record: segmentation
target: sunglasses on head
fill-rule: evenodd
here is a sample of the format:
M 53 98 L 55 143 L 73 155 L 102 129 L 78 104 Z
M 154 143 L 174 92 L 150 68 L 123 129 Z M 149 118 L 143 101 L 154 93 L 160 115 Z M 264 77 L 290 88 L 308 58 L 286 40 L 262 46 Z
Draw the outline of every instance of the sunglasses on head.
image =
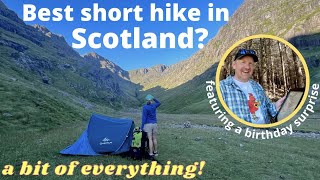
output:
M 256 55 L 256 52 L 254 50 L 240 49 L 238 53 L 239 54 L 243 55 L 248 54 Z

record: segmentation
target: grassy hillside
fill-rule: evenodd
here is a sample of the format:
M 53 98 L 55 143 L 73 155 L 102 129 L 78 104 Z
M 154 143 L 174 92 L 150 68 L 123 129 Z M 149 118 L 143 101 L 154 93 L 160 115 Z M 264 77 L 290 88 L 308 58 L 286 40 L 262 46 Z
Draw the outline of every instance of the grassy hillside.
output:
M 0 66 L 0 127 L 0 132 L 21 131 L 48 130 L 67 123 L 87 120 L 87 116 L 93 112 L 99 112 L 110 113 L 114 111 L 111 108 L 105 107 L 78 96 L 76 92 L 69 91 L 63 91 L 63 88 L 59 89 L 58 86 L 66 86 L 66 82 L 62 79 L 55 82 L 57 87 L 56 87 L 43 83 L 39 76 L 29 71 L 22 71 L 20 67 L 16 65 L 14 59 L 9 56 L 13 49 L 3 46 L 0 48 L 0 57 L 1 61 Z M 73 76 L 71 75 L 66 78 L 73 78 Z
M 208 69 L 203 75 L 197 76 L 193 79 L 184 84 L 172 89 L 168 89 L 166 90 L 159 87 L 148 90 L 144 92 L 153 94 L 157 97 L 163 102 L 161 106 L 160 110 L 169 113 L 180 113 L 187 114 L 204 113 L 206 114 L 211 112 L 207 99 L 206 91 L 205 86 L 206 88 L 205 80 L 214 80 L 215 72 L 217 67 L 217 63 L 215 65 Z
M 130 106 L 137 106 L 137 101 L 135 97 L 136 87 L 133 83 L 125 81 L 123 86 L 119 85 L 121 78 L 114 78 L 112 72 L 107 69 L 101 69 L 100 66 L 93 66 L 93 62 L 86 61 L 75 51 L 67 44 L 63 37 L 54 34 L 50 32 L 45 28 L 40 26 L 32 27 L 24 24 L 22 20 L 18 18 L 16 14 L 2 6 L 0 8 L 0 52 L 3 74 L 12 75 L 10 69 L 13 69 L 16 73 L 20 74 L 22 78 L 31 82 L 40 81 L 44 81 L 53 88 L 56 88 L 76 96 L 79 96 L 86 99 L 114 109 L 119 109 Z
M 86 121 L 88 116 L 93 112 L 97 112 L 110 113 L 114 111 L 109 108 L 103 107 L 92 103 L 63 91 L 48 86 L 36 81 L 31 83 L 17 75 L 7 75 L 0 72 L 0 90 L 1 94 L 0 99 L 0 132 L 9 131 L 29 131 L 48 130 L 71 122 Z

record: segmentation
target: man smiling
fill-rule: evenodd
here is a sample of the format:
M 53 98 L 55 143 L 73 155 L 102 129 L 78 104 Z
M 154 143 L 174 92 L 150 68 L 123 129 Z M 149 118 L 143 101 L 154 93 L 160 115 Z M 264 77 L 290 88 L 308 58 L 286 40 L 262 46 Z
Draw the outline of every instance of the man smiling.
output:
M 222 96 L 225 102 L 232 112 L 236 114 L 240 118 L 251 123 L 258 124 L 266 124 L 270 123 L 270 116 L 275 117 L 279 109 L 285 98 L 285 97 L 282 98 L 275 103 L 271 103 L 260 84 L 251 79 L 254 69 L 255 62 L 257 62 L 258 58 L 255 51 L 246 49 L 240 49 L 237 53 L 233 62 L 232 66 L 235 71 L 234 76 L 230 76 L 220 82 L 220 88 Z

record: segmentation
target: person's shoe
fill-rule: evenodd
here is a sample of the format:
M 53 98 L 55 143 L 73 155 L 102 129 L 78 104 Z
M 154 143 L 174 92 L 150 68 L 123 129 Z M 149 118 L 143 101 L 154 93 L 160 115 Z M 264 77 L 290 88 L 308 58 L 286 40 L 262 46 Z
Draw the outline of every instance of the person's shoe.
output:
M 157 157 L 158 156 L 158 152 L 156 151 L 155 150 L 153 154 L 155 154 L 153 155 Z
M 154 160 L 154 154 L 149 154 L 149 158 L 150 160 Z

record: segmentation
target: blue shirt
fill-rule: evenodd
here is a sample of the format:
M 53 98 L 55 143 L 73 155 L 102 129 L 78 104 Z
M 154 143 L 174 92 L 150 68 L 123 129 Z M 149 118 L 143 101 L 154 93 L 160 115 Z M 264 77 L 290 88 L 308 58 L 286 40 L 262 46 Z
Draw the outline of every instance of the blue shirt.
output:
M 251 123 L 252 123 L 252 118 L 249 110 L 248 103 L 247 95 L 243 92 L 239 86 L 234 82 L 233 77 L 230 76 L 220 82 L 220 90 L 223 98 L 226 104 L 232 112 L 238 116 L 240 118 Z M 250 83 L 258 101 L 260 102 L 261 112 L 266 123 L 270 123 L 270 114 L 272 117 L 276 116 L 277 112 L 275 104 L 270 102 L 269 98 L 265 95 L 265 92 L 261 86 L 261 85 L 254 81 L 255 80 L 250 79 L 249 82 Z
M 161 104 L 158 100 L 154 98 L 155 103 L 147 104 L 143 106 L 142 117 L 142 124 L 141 129 L 143 129 L 145 124 L 151 123 L 153 124 L 157 123 L 156 112 L 156 108 L 160 106 Z

